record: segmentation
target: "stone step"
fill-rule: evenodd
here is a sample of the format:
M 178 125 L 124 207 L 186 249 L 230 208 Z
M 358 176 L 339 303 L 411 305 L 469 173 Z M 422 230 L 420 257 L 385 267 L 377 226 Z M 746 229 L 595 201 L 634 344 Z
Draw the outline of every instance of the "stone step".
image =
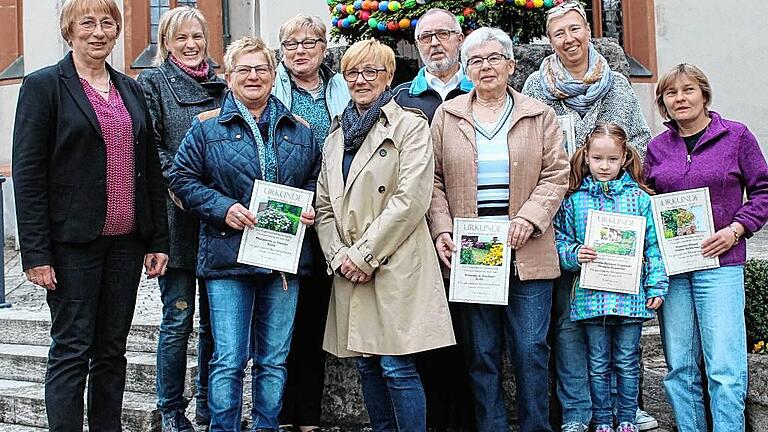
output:
M 0 380 L 0 422 L 8 424 L 41 428 L 48 428 L 45 411 L 44 390 L 42 383 L 37 383 L 9 380 Z M 155 399 L 141 393 L 126 392 L 124 396 L 122 417 L 123 431 L 128 432 L 154 432 L 160 430 L 160 415 L 155 409 Z M 6 429 L 10 431 L 17 429 Z
M 0 379 L 34 382 L 41 383 L 45 377 L 48 347 L 44 346 L 8 344 L 0 344 Z M 126 372 L 126 391 L 150 394 L 155 394 L 156 358 L 155 353 L 129 352 L 125 354 L 128 361 Z M 187 360 L 186 392 L 188 397 L 193 394 L 194 384 L 194 378 L 197 372 L 197 365 L 196 358 L 189 356 Z M 154 400 L 154 397 L 148 397 L 149 400 Z
M 28 345 L 50 346 L 50 313 L 46 310 L 33 312 L 26 310 L 9 308 L 0 310 L 0 343 Z M 129 333 L 127 344 L 127 351 L 152 353 L 157 351 L 159 325 L 134 323 Z M 196 355 L 197 339 L 197 332 L 193 331 L 190 337 L 188 348 L 188 355 Z
M 0 432 L 46 432 L 48 429 L 21 425 L 10 424 L 6 424 L 0 423 Z

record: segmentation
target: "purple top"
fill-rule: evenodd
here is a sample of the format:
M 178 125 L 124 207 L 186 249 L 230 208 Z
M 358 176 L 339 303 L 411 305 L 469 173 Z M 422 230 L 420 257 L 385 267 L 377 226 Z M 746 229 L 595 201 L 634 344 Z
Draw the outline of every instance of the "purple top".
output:
M 119 93 L 111 83 L 107 101 L 84 79 L 80 78 L 85 93 L 96 114 L 101 130 L 105 145 L 106 155 L 106 184 L 107 206 L 105 221 L 102 231 L 102 235 L 118 235 L 130 233 L 135 229 L 134 185 L 134 153 L 132 120 Z
M 746 239 L 762 228 L 768 219 L 768 167 L 757 140 L 744 124 L 724 119 L 716 112 L 710 111 L 711 122 L 689 156 L 685 143 L 679 133 L 675 122 L 664 123 L 669 129 L 650 140 L 644 166 L 645 174 L 649 184 L 658 194 L 709 186 L 715 230 L 719 230 L 736 221 L 744 226 Z M 746 260 L 746 242 L 740 242 L 719 257 L 722 266 L 744 264 Z M 743 196 L 746 190 L 746 202 Z

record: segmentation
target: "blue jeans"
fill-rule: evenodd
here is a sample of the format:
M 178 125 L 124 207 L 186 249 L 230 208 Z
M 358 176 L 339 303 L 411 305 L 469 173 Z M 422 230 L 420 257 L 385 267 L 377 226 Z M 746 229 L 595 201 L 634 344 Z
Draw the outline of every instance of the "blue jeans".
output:
M 553 349 L 555 361 L 556 383 L 556 392 L 562 407 L 562 424 L 577 422 L 588 425 L 592 416 L 592 405 L 588 375 L 587 347 L 583 327 L 570 319 L 570 300 L 574 273 L 563 271 L 563 275 L 554 281 L 552 317 L 555 321 L 554 326 Z
M 593 414 L 593 424 L 598 425 L 606 424 L 613 425 L 614 409 L 611 394 L 611 382 L 614 372 L 616 377 L 616 415 L 618 422 L 629 422 L 634 424 L 637 410 L 637 398 L 639 390 L 639 352 L 638 348 L 642 331 L 642 322 L 622 323 L 618 321 L 608 324 L 601 322 L 588 322 L 583 325 L 588 345 L 589 376 Z
M 289 350 L 298 295 L 298 280 L 289 277 L 287 290 L 283 289 L 281 277 L 276 273 L 260 276 L 253 276 L 238 280 L 228 279 L 207 280 L 214 345 L 214 351 L 210 366 L 208 403 L 211 414 L 210 431 L 239 431 L 241 423 L 243 373 L 251 352 L 251 334 L 254 334 L 254 351 L 252 373 L 252 429 L 278 429 L 278 419 L 286 378 L 286 361 Z
M 521 432 L 552 431 L 548 422 L 548 397 L 547 393 L 549 348 L 546 338 L 550 320 L 552 296 L 552 280 L 520 281 L 516 276 L 510 276 L 509 305 L 503 306 L 475 304 L 462 304 L 459 326 L 465 346 L 464 350 L 473 393 L 478 431 L 506 431 L 509 426 L 502 391 L 502 348 L 506 339 L 516 380 L 517 404 Z
M 157 375 L 156 379 L 158 399 L 157 408 L 164 414 L 171 414 L 176 411 L 184 411 L 188 402 L 183 396 L 185 382 L 188 340 L 193 328 L 193 321 L 195 309 L 196 285 L 195 271 L 191 269 L 168 268 L 165 275 L 158 278 L 163 306 L 163 315 L 159 335 L 157 355 Z M 200 324 L 201 328 L 198 349 L 197 399 L 204 405 L 204 410 L 207 414 L 208 363 L 212 353 L 212 343 L 208 318 L 207 297 L 204 284 L 201 279 Z
M 361 357 L 357 359 L 357 367 L 360 374 L 364 401 L 370 418 L 373 432 L 421 432 L 426 430 L 426 402 L 423 387 L 412 356 L 408 355 L 398 356 L 385 356 Z
M 664 383 L 667 397 L 673 409 L 679 432 L 707 432 L 702 388 L 701 375 L 699 366 L 703 356 L 708 382 L 714 431 L 743 431 L 745 427 L 744 413 L 747 383 L 746 331 L 744 317 L 745 299 L 743 266 L 726 266 L 719 268 L 692 272 L 670 277 L 670 287 L 659 317 L 663 344 L 668 370 Z

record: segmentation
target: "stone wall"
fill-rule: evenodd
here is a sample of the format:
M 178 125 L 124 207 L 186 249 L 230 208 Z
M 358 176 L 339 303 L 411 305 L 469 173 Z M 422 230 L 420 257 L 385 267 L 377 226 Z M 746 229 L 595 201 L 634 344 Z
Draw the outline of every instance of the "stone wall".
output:
M 756 355 L 749 354 L 749 385 L 747 403 L 747 431 L 762 431 L 768 424 L 768 355 Z

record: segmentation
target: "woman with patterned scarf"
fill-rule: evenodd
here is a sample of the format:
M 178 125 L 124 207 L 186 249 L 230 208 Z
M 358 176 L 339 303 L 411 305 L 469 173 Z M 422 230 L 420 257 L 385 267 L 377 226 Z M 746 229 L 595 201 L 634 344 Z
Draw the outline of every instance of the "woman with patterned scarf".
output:
M 196 115 L 219 107 L 227 87 L 226 83 L 216 75 L 208 57 L 208 31 L 206 19 L 198 9 L 184 6 L 175 8 L 165 13 L 159 22 L 157 67 L 145 70 L 138 76 L 138 83 L 142 86 L 151 116 L 153 134 L 166 183 L 178 147 Z M 170 240 L 169 264 L 165 275 L 158 278 L 163 306 L 163 314 L 158 341 L 157 360 L 157 406 L 162 415 L 163 432 L 192 431 L 192 423 L 183 415 L 188 401 L 183 396 L 186 379 L 187 343 L 192 330 L 195 311 L 196 284 L 195 269 L 197 247 L 197 220 L 187 212 L 177 207 L 168 194 L 166 200 Z M 198 362 L 198 374 L 196 384 L 196 423 L 208 425 L 210 417 L 207 404 L 208 364 L 213 350 L 205 285 L 201 278 L 197 284 L 200 288 Z
M 575 127 L 575 144 L 577 148 L 583 146 L 587 136 L 598 122 L 616 123 L 626 131 L 629 145 L 633 147 L 644 157 L 646 146 L 651 137 L 649 128 L 642 114 L 638 99 L 626 77 L 610 69 L 606 59 L 597 52 L 590 40 L 591 33 L 584 9 L 577 1 L 568 1 L 548 11 L 546 26 L 547 35 L 555 52 L 544 60 L 539 69 L 527 78 L 522 93 L 540 100 L 553 108 L 558 116 L 572 115 Z M 563 271 L 561 277 L 556 280 L 553 293 L 553 313 L 551 322 L 554 329 L 552 342 L 557 380 L 557 394 L 562 407 L 562 423 L 564 432 L 583 432 L 591 418 L 591 399 L 588 382 L 586 348 L 582 329 L 569 319 L 572 273 Z M 640 409 L 636 423 L 641 431 L 658 426 L 656 420 Z
M 334 121 L 323 149 L 323 163 L 317 186 L 317 230 L 330 272 L 334 277 L 323 348 L 338 357 L 357 357 L 357 365 L 361 378 L 364 401 L 374 430 L 426 431 L 426 404 L 423 388 L 411 354 L 454 344 L 455 340 L 435 249 L 424 246 L 432 243 L 425 216 L 430 202 L 434 172 L 433 147 L 427 120 L 420 111 L 403 109 L 393 100 L 390 87 L 395 65 L 394 51 L 374 39 L 356 42 L 344 54 L 340 64 L 352 98 L 339 120 Z

